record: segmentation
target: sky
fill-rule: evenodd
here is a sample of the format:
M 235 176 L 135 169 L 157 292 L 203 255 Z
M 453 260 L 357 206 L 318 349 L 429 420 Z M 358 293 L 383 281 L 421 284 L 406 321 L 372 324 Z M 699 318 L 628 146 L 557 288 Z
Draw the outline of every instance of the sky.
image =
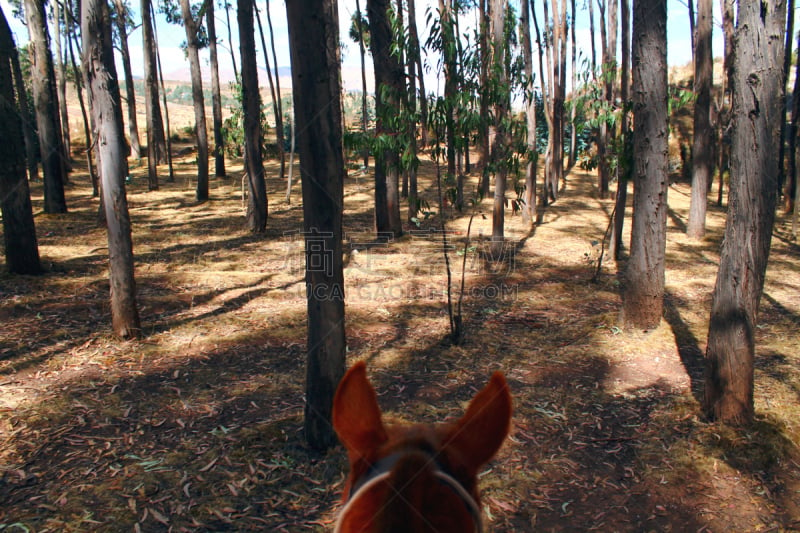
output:
M 668 63 L 672 66 L 684 65 L 691 61 L 691 42 L 689 31 L 688 11 L 685 0 L 668 0 Z M 355 0 L 341 0 L 339 4 L 340 38 L 344 45 L 342 54 L 344 83 L 347 90 L 359 90 L 361 86 L 359 47 L 347 35 L 352 14 L 356 11 Z M 188 70 L 188 62 L 180 46 L 185 40 L 184 28 L 168 24 L 161 15 L 157 15 L 156 29 L 158 36 L 165 78 L 170 79 L 169 74 Z M 286 21 L 284 0 L 269 0 L 279 67 L 289 67 L 288 30 Z M 232 66 L 227 37 L 227 24 L 224 10 L 216 9 L 217 35 L 221 39 L 218 47 L 221 75 L 226 80 L 226 72 L 232 76 Z M 577 0 L 578 15 L 576 20 L 578 48 L 589 54 L 589 30 L 587 0 Z M 134 76 L 140 76 L 143 71 L 142 34 L 138 28 L 129 37 L 130 54 Z M 8 0 L 0 0 L 0 6 L 8 19 L 18 43 L 25 43 L 28 39 L 27 30 L 21 22 L 12 17 Z M 425 23 L 427 10 L 431 4 L 437 4 L 431 0 L 417 0 L 417 17 L 420 39 L 423 44 L 428 34 Z M 722 38 L 720 26 L 719 3 L 714 1 L 715 19 L 713 50 L 714 56 L 722 56 Z M 437 84 L 436 58 L 430 57 L 431 69 L 426 78 L 426 90 L 435 92 Z M 237 66 L 239 62 L 238 40 L 235 8 L 230 13 Z M 266 0 L 257 0 L 257 5 L 261 11 L 263 22 L 267 31 L 264 11 Z M 134 19 L 139 19 L 138 2 L 132 1 Z M 201 64 L 208 65 L 208 50 L 201 52 Z M 371 61 L 367 57 L 367 74 L 371 77 Z M 263 55 L 258 51 L 258 64 L 263 67 Z M 118 73 L 122 77 L 122 68 L 118 63 Z M 367 0 L 360 0 L 363 10 Z M 373 88 L 370 80 L 369 91 Z M 257 34 L 256 41 L 261 43 Z M 512 5 L 519 2 L 512 0 Z M 465 17 L 469 20 L 476 17 Z

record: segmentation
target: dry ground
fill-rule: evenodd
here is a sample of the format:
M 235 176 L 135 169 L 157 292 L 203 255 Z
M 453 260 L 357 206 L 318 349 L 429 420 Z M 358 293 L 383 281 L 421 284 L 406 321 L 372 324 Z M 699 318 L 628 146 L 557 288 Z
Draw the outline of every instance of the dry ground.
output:
M 505 370 L 515 399 L 513 434 L 480 478 L 489 531 L 787 531 L 800 529 L 800 430 L 796 413 L 799 399 L 800 251 L 788 238 L 788 221 L 778 219 L 757 337 L 756 402 L 758 422 L 740 432 L 704 421 L 699 411 L 703 350 L 725 212 L 712 206 L 707 239 L 694 243 L 683 237 L 690 192 L 684 183 L 670 187 L 666 310 L 663 325 L 652 332 L 629 332 L 619 329 L 620 290 L 618 265 L 606 262 L 597 284 L 590 280 L 611 205 L 595 198 L 592 175 L 572 172 L 561 199 L 544 213 L 543 224 L 529 229 L 516 217 L 508 216 L 509 247 L 500 262 L 485 254 L 484 236 L 491 234 L 488 199 L 475 213 L 468 255 L 451 254 L 457 271 L 466 256 L 465 343 L 456 347 L 447 342 L 444 265 L 439 250 L 435 212 L 414 231 L 383 246 L 371 246 L 371 179 L 352 173 L 346 184 L 348 362 L 367 359 L 383 408 L 395 419 L 433 422 L 457 415 L 494 368 Z M 84 174 L 76 172 L 68 189 L 69 215 L 42 215 L 40 184 L 33 185 L 39 243 L 48 273 L 38 277 L 0 277 L 0 531 L 323 531 L 330 527 L 338 508 L 346 467 L 341 447 L 320 455 L 306 448 L 302 436 L 305 318 L 299 187 L 292 205 L 285 205 L 273 162 L 269 164 L 270 217 L 266 236 L 253 236 L 244 231 L 239 166 L 231 180 L 212 180 L 211 202 L 193 202 L 192 155 L 177 166 L 179 181 L 148 193 L 144 166 L 133 166 L 129 197 L 133 221 L 139 300 L 146 335 L 141 341 L 121 342 L 110 337 L 105 233 L 95 222 L 96 205 Z M 469 215 L 446 212 L 458 250 L 463 247 Z M 425 163 L 422 181 L 432 212 L 436 211 L 433 165 Z

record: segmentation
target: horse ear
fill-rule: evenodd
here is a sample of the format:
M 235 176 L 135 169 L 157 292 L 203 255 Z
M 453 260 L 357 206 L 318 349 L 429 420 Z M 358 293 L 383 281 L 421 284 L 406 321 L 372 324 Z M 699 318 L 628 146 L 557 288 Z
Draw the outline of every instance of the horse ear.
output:
M 471 474 L 477 474 L 478 470 L 492 458 L 499 449 L 509 432 L 512 409 L 511 397 L 507 383 L 502 373 L 495 372 L 488 383 L 472 400 L 465 414 L 447 434 L 445 447 L 455 451 Z
M 358 362 L 346 373 L 339 385 L 334 399 L 332 417 L 334 428 L 338 435 L 340 440 L 347 450 L 351 465 L 367 456 L 387 440 L 387 435 L 381 419 L 381 412 L 377 400 L 377 396 L 366 375 L 366 366 L 364 362 Z

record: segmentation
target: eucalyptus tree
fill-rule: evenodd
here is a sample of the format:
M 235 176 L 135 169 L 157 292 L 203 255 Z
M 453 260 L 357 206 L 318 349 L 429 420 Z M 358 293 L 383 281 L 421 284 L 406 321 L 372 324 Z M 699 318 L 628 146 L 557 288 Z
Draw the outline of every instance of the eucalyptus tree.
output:
M 115 11 L 114 16 L 116 31 L 125 79 L 127 111 L 131 154 L 135 159 L 141 158 L 141 149 L 139 139 L 135 89 L 128 42 L 128 28 L 134 26 L 129 13 L 129 7 L 126 0 L 114 0 Z
M 97 129 L 98 158 L 102 183 L 103 204 L 105 208 L 109 255 L 109 270 L 112 324 L 113 331 L 119 338 L 132 338 L 141 336 L 141 326 L 136 301 L 136 287 L 134 275 L 134 261 L 130 222 L 124 181 L 128 173 L 127 152 L 124 134 L 120 95 L 114 58 L 109 7 L 106 0 L 83 0 L 81 7 L 81 33 L 83 41 L 83 52 L 82 61 L 87 77 L 89 91 Z
M 339 53 L 339 29 L 336 0 L 295 0 L 286 3 L 292 68 L 292 84 L 302 179 L 304 224 L 306 244 L 306 274 L 308 325 L 306 381 L 305 437 L 311 447 L 325 449 L 336 444 L 336 437 L 331 424 L 333 398 L 338 384 L 344 373 L 346 348 L 342 236 L 343 187 L 345 174 L 342 141 L 342 106 L 330 104 L 339 101 L 341 93 L 341 69 Z M 313 268 L 323 264 L 326 268 Z
M 208 33 L 208 40 L 210 56 L 212 101 L 212 113 L 214 144 L 212 152 L 215 159 L 215 177 L 225 177 L 224 138 L 222 131 L 223 122 L 222 117 L 221 89 L 220 85 L 215 12 L 215 0 L 207 0 L 206 25 Z
M 253 20 L 254 0 L 237 0 L 237 18 L 239 27 L 240 41 L 242 106 L 245 138 L 245 168 L 247 176 L 248 190 L 247 226 L 252 233 L 262 233 L 266 230 L 267 214 L 267 203 L 262 152 L 263 140 L 260 117 L 261 109 L 255 46 L 254 24 Z
M 10 272 L 18 274 L 37 274 L 42 272 L 24 158 L 21 108 L 18 103 L 26 98 L 22 86 L 14 83 L 14 63 L 17 53 L 15 43 L 5 15 L 0 6 L 0 122 L 3 126 L 0 130 L 0 214 L 2 214 L 6 266 Z
M 158 188 L 158 179 L 157 164 L 166 161 L 167 151 L 165 134 L 159 99 L 158 76 L 158 67 L 152 13 L 152 0 L 141 0 L 142 33 L 143 45 L 144 89 L 147 147 L 149 187 Z
M 31 74 L 36 118 L 44 182 L 44 210 L 48 213 L 65 213 L 67 209 L 64 185 L 67 180 L 67 169 L 57 102 L 55 74 L 50 46 L 50 39 L 45 17 L 45 3 L 40 0 L 24 0 L 24 9 L 32 50 L 30 54 L 31 64 Z
M 754 374 L 755 342 L 759 303 L 763 290 L 777 203 L 778 147 L 782 100 L 784 39 L 786 8 L 786 0 L 764 0 L 759 3 L 739 0 L 735 32 L 732 71 L 732 144 L 731 148 L 729 204 L 717 278 L 713 293 L 707 347 L 705 357 L 706 366 L 704 408 L 710 418 L 733 424 L 747 424 L 754 418 Z
M 633 83 L 632 98 L 634 121 L 632 178 L 634 182 L 633 216 L 630 257 L 625 270 L 625 283 L 623 301 L 623 321 L 627 327 L 646 329 L 657 327 L 662 319 L 665 281 L 666 228 L 668 179 L 667 60 L 667 11 L 666 0 L 635 0 L 633 6 L 633 32 L 632 49 Z

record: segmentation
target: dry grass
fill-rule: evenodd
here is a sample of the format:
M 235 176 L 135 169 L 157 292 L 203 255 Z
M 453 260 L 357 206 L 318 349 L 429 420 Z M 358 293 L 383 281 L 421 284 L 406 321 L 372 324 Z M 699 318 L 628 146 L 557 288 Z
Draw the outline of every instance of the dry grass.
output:
M 483 502 L 490 530 L 717 531 L 797 530 L 800 526 L 800 431 L 797 420 L 800 379 L 797 336 L 800 314 L 798 246 L 788 240 L 787 219 L 778 219 L 757 337 L 756 425 L 739 432 L 703 421 L 697 400 L 702 378 L 702 356 L 725 211 L 711 207 L 708 238 L 692 243 L 683 234 L 689 201 L 687 185 L 676 183 L 669 191 L 666 318 L 660 328 L 647 333 L 621 331 L 617 320 L 620 303 L 618 265 L 606 262 L 599 283 L 591 283 L 596 246 L 606 227 L 611 202 L 595 198 L 592 175 L 572 172 L 562 198 L 547 210 L 542 224 L 528 229 L 518 217 L 507 217 L 510 245 L 503 262 L 493 262 L 483 252 L 491 221 L 488 199 L 480 208 L 471 228 L 474 248 L 467 256 L 466 341 L 459 347 L 446 342 L 445 277 L 437 241 L 423 233 L 409 234 L 384 246 L 348 246 L 346 261 L 348 359 L 367 360 L 383 406 L 394 418 L 432 422 L 456 415 L 494 368 L 505 370 L 516 402 L 512 437 L 482 476 Z M 307 448 L 302 439 L 305 314 L 302 245 L 293 234 L 302 226 L 297 187 L 293 206 L 282 203 L 285 184 L 277 183 L 275 162 L 268 162 L 270 213 L 267 235 L 254 237 L 244 230 L 239 180 L 212 180 L 211 202 L 193 202 L 192 155 L 178 165 L 178 182 L 147 193 L 144 166 L 133 167 L 129 196 L 133 221 L 139 299 L 146 335 L 142 341 L 120 342 L 110 337 L 105 234 L 95 223 L 96 204 L 79 170 L 68 190 L 70 213 L 62 216 L 36 215 L 40 248 L 49 272 L 41 277 L 0 276 L 0 503 L 0 529 L 40 531 L 120 531 L 325 530 L 335 516 L 346 467 L 341 448 L 320 456 Z M 353 175 L 347 179 L 345 227 L 350 245 L 371 239 L 370 177 Z M 461 248 L 469 214 L 447 213 L 457 246 Z M 434 206 L 434 168 L 428 162 L 422 168 L 422 186 Z M 41 210 L 41 186 L 33 184 L 34 205 Z M 424 222 L 422 230 L 433 228 L 438 215 Z

